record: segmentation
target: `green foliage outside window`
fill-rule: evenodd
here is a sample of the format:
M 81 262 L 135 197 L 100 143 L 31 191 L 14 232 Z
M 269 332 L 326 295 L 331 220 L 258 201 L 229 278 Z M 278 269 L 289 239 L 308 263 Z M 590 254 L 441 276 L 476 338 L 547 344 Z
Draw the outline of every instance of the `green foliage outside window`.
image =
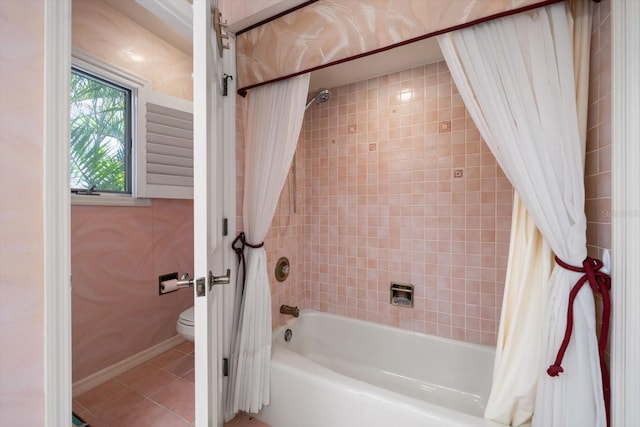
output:
M 130 91 L 85 74 L 76 70 L 72 70 L 70 101 L 70 131 L 71 135 L 70 152 L 70 184 L 72 189 L 93 189 L 97 191 L 130 193 L 129 175 L 130 129 L 129 120 Z

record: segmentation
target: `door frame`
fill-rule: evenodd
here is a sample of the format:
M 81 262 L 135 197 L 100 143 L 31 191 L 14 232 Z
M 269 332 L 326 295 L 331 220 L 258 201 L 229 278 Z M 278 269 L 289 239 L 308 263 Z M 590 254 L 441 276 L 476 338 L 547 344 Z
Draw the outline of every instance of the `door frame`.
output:
M 71 360 L 72 349 L 71 332 L 71 277 L 70 230 L 69 137 L 69 91 L 71 75 L 71 0 L 43 1 L 44 9 L 44 81 L 43 172 L 44 280 L 44 411 L 45 427 L 69 425 L 71 419 L 72 397 L 72 383 Z
M 230 34 L 227 43 L 230 49 L 224 51 L 224 56 L 220 59 L 217 46 L 211 46 L 209 35 L 203 43 L 194 42 L 194 87 L 206 81 L 209 93 L 204 98 L 194 91 L 194 111 L 214 116 L 220 121 L 208 122 L 209 130 L 205 133 L 201 126 L 194 131 L 194 155 L 209 158 L 208 171 L 198 170 L 196 185 L 206 179 L 208 195 L 204 200 L 195 198 L 202 193 L 194 190 L 194 226 L 209 223 L 206 234 L 194 229 L 195 276 L 199 277 L 209 271 L 216 275 L 223 275 L 228 268 L 231 272 L 229 285 L 215 286 L 206 293 L 207 311 L 206 317 L 198 312 L 198 303 L 205 302 L 194 294 L 194 305 L 196 309 L 196 328 L 206 318 L 211 319 L 207 349 L 208 359 L 208 368 L 203 367 L 202 361 L 198 359 L 198 342 L 196 347 L 196 424 L 203 427 L 207 422 L 222 427 L 224 419 L 224 395 L 223 358 L 228 356 L 224 346 L 226 333 L 231 327 L 224 312 L 228 294 L 233 295 L 237 267 L 231 243 L 235 235 L 236 198 L 235 113 L 235 86 L 230 84 L 226 98 L 220 95 L 224 74 L 235 76 L 235 38 Z M 207 405 L 208 413 L 205 420 L 204 410 L 198 411 L 202 406 L 203 397 L 198 398 L 198 390 L 203 390 L 204 381 L 199 384 L 198 380 L 206 369 L 211 374 L 206 383 L 206 392 L 210 394 Z M 217 0 L 198 0 L 193 2 L 194 10 L 204 13 L 217 5 Z M 211 14 L 207 14 L 206 25 L 203 18 L 194 24 L 194 32 L 203 33 L 207 25 L 211 24 Z M 200 146 L 204 136 L 207 144 L 216 141 L 213 151 Z M 205 116 L 194 116 L 194 126 L 203 123 Z M 197 217 L 209 211 L 208 218 Z M 200 251 L 207 251 L 206 260 Z M 227 218 L 226 231 L 222 223 Z M 214 239 L 217 243 L 212 252 Z M 200 53 L 206 49 L 206 56 Z M 214 174 L 217 179 L 211 179 Z
M 202 296 L 197 296 L 197 285 L 193 288 L 195 329 L 194 339 L 195 347 L 195 426 L 200 427 L 211 427 L 219 419 L 219 407 L 210 403 L 218 398 L 219 365 L 210 359 L 219 357 L 219 350 L 217 346 L 217 311 L 215 307 L 219 290 L 211 287 L 207 274 L 220 267 L 220 247 L 223 243 L 221 220 L 221 206 L 213 201 L 219 200 L 222 191 L 219 172 L 217 168 L 220 163 L 221 142 L 219 136 L 218 123 L 219 117 L 218 106 L 219 100 L 217 94 L 218 60 L 215 56 L 215 49 L 211 49 L 211 38 L 213 31 L 212 0 L 194 0 L 193 5 L 192 33 L 193 55 L 193 100 L 194 120 L 193 139 L 194 173 L 193 204 L 194 226 L 194 278 L 204 278 L 206 290 Z
M 43 158 L 44 290 L 44 411 L 45 427 L 56 427 L 69 424 L 72 405 L 72 378 L 71 283 L 70 220 L 71 216 L 68 171 L 70 145 L 69 138 L 68 108 L 60 108 L 60 105 L 69 105 L 69 85 L 71 74 L 71 16 L 72 0 L 60 0 L 53 2 L 43 0 L 44 12 L 44 94 Z M 231 81 L 228 97 L 222 102 L 225 113 L 225 123 L 232 125 L 224 127 L 225 216 L 229 219 L 228 233 L 233 238 L 236 229 L 235 128 L 235 81 Z M 231 47 L 224 59 L 225 72 L 235 76 L 235 37 L 229 40 Z M 233 263 L 233 252 L 229 244 L 224 256 L 226 264 L 231 270 L 234 284 L 237 266 Z M 232 294 L 230 286 L 221 288 L 223 295 L 220 300 L 226 301 Z M 219 425 L 222 421 L 222 405 L 219 401 Z M 218 381 L 218 392 L 223 390 L 222 381 Z
M 637 404 L 640 400 L 640 345 L 637 334 L 640 329 L 640 287 L 637 280 L 640 275 L 640 193 L 638 189 L 640 181 L 640 119 L 640 83 L 637 78 L 640 71 L 640 58 L 637 54 L 637 47 L 640 40 L 640 2 L 633 0 L 611 0 L 611 33 L 612 61 L 611 65 L 612 147 L 612 212 L 609 212 L 612 224 L 612 249 L 613 253 L 612 274 L 612 303 L 611 378 L 611 418 L 613 427 L 640 425 L 640 409 Z
M 44 301 L 44 418 L 46 427 L 55 427 L 69 424 L 72 400 L 71 369 L 70 200 L 68 176 L 68 112 L 59 105 L 68 105 L 68 83 L 70 79 L 71 39 L 71 0 L 60 0 L 53 2 L 42 0 L 44 7 L 44 115 L 43 147 Z M 640 58 L 632 53 L 633 43 L 624 43 L 625 40 L 637 41 L 640 37 L 631 20 L 639 17 L 640 2 L 628 1 L 612 2 L 612 97 L 613 119 L 612 151 L 613 161 L 612 203 L 614 299 L 612 335 L 612 417 L 615 425 L 637 425 L 640 421 L 640 415 L 634 405 L 628 403 L 640 401 L 640 389 L 638 385 L 639 367 L 633 363 L 640 359 L 640 348 L 635 341 L 640 318 L 640 311 L 636 308 L 640 301 L 640 288 L 634 287 L 633 278 L 638 277 L 640 253 L 637 221 L 640 196 L 637 191 L 640 154 L 637 138 L 640 133 L 640 121 L 635 117 L 640 111 L 640 99 L 635 79 L 640 68 Z M 229 223 L 235 227 L 235 215 L 229 215 Z M 235 173 L 229 181 L 230 186 L 235 184 Z M 235 122 L 227 122 L 227 126 L 235 126 Z M 235 210 L 235 202 L 227 208 Z
M 228 34 L 229 38 L 227 42 L 229 49 L 224 51 L 222 60 L 223 72 L 234 78 L 227 80 L 228 96 L 222 98 L 223 120 L 222 138 L 223 142 L 222 153 L 224 179 L 224 217 L 227 221 L 226 249 L 223 254 L 225 268 L 231 269 L 230 284 L 224 286 L 220 289 L 221 295 L 218 306 L 220 315 L 218 334 L 218 344 L 222 358 L 229 358 L 234 305 L 236 280 L 238 267 L 237 258 L 231 244 L 236 235 L 237 225 L 236 139 L 236 81 L 237 77 L 236 68 L 236 39 L 234 34 Z M 224 420 L 226 391 L 228 383 L 228 377 L 221 376 L 218 383 L 219 389 L 219 426 L 223 426 Z M 219 372 L 223 372 L 223 360 L 219 360 Z

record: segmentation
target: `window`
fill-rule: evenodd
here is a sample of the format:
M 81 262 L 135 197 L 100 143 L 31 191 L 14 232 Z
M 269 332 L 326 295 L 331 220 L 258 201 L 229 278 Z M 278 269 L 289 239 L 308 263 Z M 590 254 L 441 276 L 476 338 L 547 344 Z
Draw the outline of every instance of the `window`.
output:
M 72 68 L 70 92 L 70 184 L 72 191 L 80 194 L 103 193 L 121 193 L 132 194 L 132 169 L 131 165 L 132 139 L 132 90 L 77 68 Z
M 125 70 L 110 64 L 86 52 L 74 48 L 72 52 L 71 65 L 70 104 L 70 151 L 69 164 L 71 195 L 71 204 L 78 205 L 149 206 L 150 200 L 138 198 L 136 159 L 140 144 L 144 144 L 144 106 L 146 94 L 150 87 L 149 82 Z
M 72 190 L 71 204 L 130 206 L 150 206 L 150 198 L 193 198 L 193 107 L 192 102 L 152 91 L 150 82 L 78 49 L 74 49 L 72 55 L 70 102 L 70 186 Z

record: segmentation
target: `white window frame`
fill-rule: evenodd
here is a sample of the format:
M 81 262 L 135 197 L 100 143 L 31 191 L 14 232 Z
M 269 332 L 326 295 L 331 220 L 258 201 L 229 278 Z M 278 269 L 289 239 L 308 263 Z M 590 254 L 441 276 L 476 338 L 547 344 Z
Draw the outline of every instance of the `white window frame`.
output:
M 151 199 L 138 198 L 138 174 L 136 169 L 139 164 L 139 148 L 144 139 L 147 94 L 151 89 L 151 83 L 138 76 L 104 61 L 87 52 L 74 48 L 72 52 L 71 63 L 72 67 L 86 72 L 90 74 L 131 90 L 131 135 L 132 139 L 130 164 L 131 194 L 117 193 L 98 193 L 98 195 L 85 195 L 71 194 L 71 205 L 116 206 L 151 206 Z

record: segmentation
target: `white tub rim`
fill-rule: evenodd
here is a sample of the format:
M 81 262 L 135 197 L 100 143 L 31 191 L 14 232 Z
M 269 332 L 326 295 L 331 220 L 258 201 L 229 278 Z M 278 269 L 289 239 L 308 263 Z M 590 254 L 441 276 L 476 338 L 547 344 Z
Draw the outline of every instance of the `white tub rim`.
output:
M 406 395 L 390 389 L 342 374 L 322 365 L 287 347 L 278 343 L 277 340 L 282 338 L 286 330 L 295 326 L 296 322 L 301 318 L 312 316 L 323 316 L 371 327 L 380 328 L 393 332 L 437 341 L 446 344 L 455 345 L 462 349 L 466 348 L 488 352 L 495 353 L 495 349 L 491 346 L 467 342 L 408 330 L 392 326 L 312 309 L 302 309 L 300 313 L 300 318 L 292 318 L 273 330 L 272 361 L 278 368 L 290 370 L 300 377 L 326 384 L 337 383 L 342 384 L 346 390 L 364 395 L 381 401 L 390 398 L 407 411 L 418 413 L 429 419 L 443 422 L 442 426 L 461 426 L 504 427 L 504 425 L 461 411 Z

